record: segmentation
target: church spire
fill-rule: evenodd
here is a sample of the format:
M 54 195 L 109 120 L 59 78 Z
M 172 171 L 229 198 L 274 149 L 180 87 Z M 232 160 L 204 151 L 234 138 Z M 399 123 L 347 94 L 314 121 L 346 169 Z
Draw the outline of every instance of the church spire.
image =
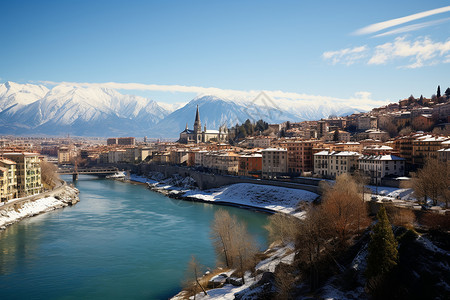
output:
M 194 125 L 194 132 L 197 133 L 201 133 L 201 123 L 199 115 L 199 108 L 197 104 L 197 106 L 196 115 Z
M 195 120 L 195 122 L 200 122 L 199 113 L 199 106 L 197 105 L 196 115 Z

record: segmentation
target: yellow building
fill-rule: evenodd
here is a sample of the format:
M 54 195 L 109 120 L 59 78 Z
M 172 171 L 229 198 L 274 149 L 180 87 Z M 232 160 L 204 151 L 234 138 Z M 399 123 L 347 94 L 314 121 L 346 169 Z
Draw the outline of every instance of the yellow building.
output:
M 7 201 L 18 197 L 17 185 L 16 162 L 6 159 L 0 159 L 0 168 L 2 169 L 2 173 L 1 178 L 2 178 L 0 195 L 1 201 Z
M 40 193 L 42 190 L 41 175 L 41 171 L 39 155 L 35 153 L 29 153 L 26 152 L 22 153 L 6 153 L 2 156 L 16 163 L 17 177 L 17 181 L 18 193 L 19 197 L 23 197 Z

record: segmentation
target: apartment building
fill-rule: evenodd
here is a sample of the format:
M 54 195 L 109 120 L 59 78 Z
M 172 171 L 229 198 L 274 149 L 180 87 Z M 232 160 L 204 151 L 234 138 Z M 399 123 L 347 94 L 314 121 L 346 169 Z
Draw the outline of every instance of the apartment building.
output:
M 316 142 L 312 141 L 285 141 L 281 143 L 281 146 L 287 149 L 287 172 L 294 174 L 300 174 L 303 172 L 308 172 L 313 171 L 314 164 L 313 161 L 313 149 L 316 145 Z
M 243 144 L 248 147 L 253 148 L 267 148 L 271 146 L 272 137 L 271 139 L 271 137 L 262 136 L 258 137 L 247 137 Z
M 364 174 L 370 178 L 371 184 L 379 185 L 384 178 L 393 178 L 403 176 L 405 175 L 405 159 L 397 156 L 391 155 L 364 155 L 359 158 L 358 163 L 358 167 Z
M 4 153 L 3 156 L 7 159 L 12 161 L 16 163 L 17 185 L 18 192 L 18 196 L 21 197 L 37 194 L 42 191 L 41 174 L 41 170 L 40 163 L 39 154 L 33 153 L 23 152 L 25 153 Z
M 228 151 L 212 151 L 214 152 L 207 152 L 204 156 L 203 166 L 210 169 L 216 171 L 214 172 L 225 174 L 238 175 L 239 165 L 239 156 L 237 153 Z
M 252 154 L 247 154 L 239 156 L 239 165 L 238 174 L 241 176 L 261 177 L 262 167 L 262 154 L 256 153 L 250 153 Z
M 107 145 L 112 145 L 129 146 L 134 146 L 135 144 L 135 138 L 133 137 L 121 137 L 117 138 L 108 138 L 107 141 Z
M 437 151 L 443 148 L 442 143 L 450 139 L 449 137 L 438 136 L 424 135 L 426 136 L 417 137 L 412 143 L 412 163 L 417 167 L 421 167 L 425 164 L 427 159 L 438 159 L 438 153 Z
M 2 171 L 1 178 L 2 176 L 1 188 L 0 195 L 1 201 L 7 201 L 18 197 L 17 182 L 16 168 L 16 164 L 14 161 L 6 159 L 0 159 L 0 167 Z
M 376 117 L 372 116 L 361 116 L 357 118 L 357 129 L 360 130 L 366 130 L 371 129 L 378 128 L 378 120 Z
M 115 150 L 110 150 L 108 153 L 108 163 L 122 163 L 126 162 L 126 150 L 124 149 L 119 149 Z
M 342 151 L 329 151 L 325 150 L 314 154 L 314 173 L 326 178 L 335 178 L 341 174 L 346 173 L 353 173 L 358 167 L 358 158 L 362 155 L 358 152 Z
M 58 155 L 58 164 L 66 164 L 70 163 L 71 159 L 71 152 L 69 148 L 70 147 L 59 147 L 57 155 Z
M 262 150 L 262 177 L 271 179 L 284 174 L 288 173 L 287 160 L 287 149 L 283 148 L 268 148 Z
M 185 149 L 179 149 L 175 150 L 172 150 L 170 153 L 170 163 L 175 164 L 187 164 L 187 163 L 189 156 L 189 151 Z

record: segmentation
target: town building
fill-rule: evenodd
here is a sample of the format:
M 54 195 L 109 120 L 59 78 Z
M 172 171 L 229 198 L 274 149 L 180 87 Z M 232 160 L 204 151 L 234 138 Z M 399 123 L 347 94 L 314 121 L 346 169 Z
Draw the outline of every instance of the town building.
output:
M 439 122 L 448 123 L 450 123 L 450 101 L 446 103 L 444 103 L 438 104 L 433 107 L 432 115 L 435 120 Z
M 262 154 L 256 153 L 249 153 L 251 154 L 247 154 L 239 156 L 239 165 L 238 174 L 241 176 L 257 177 L 261 177 L 262 169 Z
M 342 151 L 329 151 L 325 150 L 314 154 L 314 174 L 318 174 L 325 178 L 335 178 L 340 175 L 344 173 L 353 173 L 358 167 L 358 158 L 362 155 L 358 152 Z
M 442 142 L 446 141 L 450 139 L 449 137 L 439 136 L 424 135 L 415 139 L 412 143 L 412 162 L 415 167 L 423 167 L 427 160 L 428 159 L 438 159 L 438 150 L 443 148 Z
M 2 181 L 0 185 L 0 201 L 7 201 L 18 197 L 17 183 L 16 166 L 16 162 L 4 158 L 0 158 L 0 167 L 2 171 L 1 178 L 2 176 Z
M 361 131 L 367 130 L 370 129 L 378 128 L 378 119 L 374 116 L 364 116 L 364 115 L 357 118 L 357 129 Z
M 38 194 L 42 191 L 41 175 L 41 171 L 39 155 L 40 154 L 24 152 L 22 153 L 4 153 L 3 156 L 7 159 L 15 162 L 16 166 L 17 182 L 18 196 L 21 197 Z
M 283 148 L 268 148 L 261 151 L 262 155 L 262 177 L 271 179 L 285 174 L 288 172 L 287 163 L 287 149 Z
M 203 166 L 210 169 L 216 173 L 221 174 L 238 175 L 239 165 L 239 156 L 237 153 L 229 151 L 212 151 L 205 154 L 204 159 Z
M 359 170 L 363 172 L 370 180 L 371 184 L 381 185 L 383 179 L 388 178 L 390 179 L 406 175 L 405 174 L 405 159 L 397 156 L 391 155 L 364 155 L 359 158 L 358 162 L 358 166 Z
M 308 140 L 310 141 L 285 141 L 281 143 L 281 146 L 287 150 L 287 172 L 293 174 L 300 174 L 303 172 L 308 172 L 313 171 L 313 148 L 315 145 L 314 141 Z
M 57 152 L 58 158 L 58 164 L 69 164 L 71 161 L 71 152 L 69 148 L 64 146 L 58 148 L 58 154 Z
M 327 132 L 325 136 L 325 141 L 334 141 L 336 137 L 337 138 L 336 142 L 350 142 L 351 134 L 348 132 L 342 130 L 336 129 L 335 130 Z
M 244 140 L 243 145 L 248 147 L 251 148 L 267 148 L 271 146 L 271 142 L 273 138 L 266 136 L 260 136 L 256 137 L 249 137 Z
M 136 142 L 134 137 L 121 137 L 117 138 L 108 138 L 107 141 L 107 145 L 111 145 L 126 146 L 133 146 L 137 143 Z
M 198 104 L 197 107 L 196 114 L 194 124 L 194 129 L 192 130 L 189 129 L 187 123 L 185 130 L 180 133 L 179 141 L 178 142 L 187 144 L 190 143 L 206 143 L 214 141 L 217 142 L 227 142 L 229 138 L 229 134 L 228 129 L 225 125 L 220 126 L 219 130 L 207 130 L 206 125 L 204 126 L 204 130 L 202 131 Z

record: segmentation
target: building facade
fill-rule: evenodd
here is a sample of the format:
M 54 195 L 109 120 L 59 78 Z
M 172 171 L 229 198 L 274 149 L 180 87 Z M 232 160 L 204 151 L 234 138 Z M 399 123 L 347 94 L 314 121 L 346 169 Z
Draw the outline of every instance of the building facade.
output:
M 29 153 L 26 152 L 22 153 L 4 153 L 3 156 L 9 160 L 16 162 L 17 182 L 18 196 L 21 197 L 38 194 L 42 191 L 41 174 L 40 160 L 38 154 L 34 153 Z
M 229 137 L 228 129 L 226 125 L 220 126 L 219 130 L 207 130 L 206 125 L 202 131 L 200 118 L 199 113 L 199 108 L 197 104 L 197 109 L 194 124 L 194 129 L 192 130 L 189 129 L 187 123 L 185 130 L 180 133 L 179 143 L 207 143 L 212 141 L 219 142 L 227 142 Z
M 2 177 L 1 190 L 0 195 L 1 201 L 7 201 L 18 197 L 17 182 L 16 168 L 16 164 L 14 161 L 6 159 L 0 159 L 0 167 L 2 170 Z
M 314 154 L 314 173 L 326 178 L 335 178 L 340 175 L 344 173 L 353 173 L 358 167 L 358 158 L 362 155 L 358 152 L 342 151 L 343 152 L 335 151 L 329 151 L 325 150 Z
M 288 173 L 287 162 L 287 149 L 283 148 L 268 148 L 261 151 L 262 153 L 262 177 L 271 179 L 284 174 Z
M 359 170 L 363 172 L 370 180 L 371 184 L 380 185 L 382 180 L 386 177 L 391 178 L 399 177 L 405 175 L 405 159 L 397 156 L 391 155 L 365 155 L 360 157 L 358 161 L 358 166 Z

